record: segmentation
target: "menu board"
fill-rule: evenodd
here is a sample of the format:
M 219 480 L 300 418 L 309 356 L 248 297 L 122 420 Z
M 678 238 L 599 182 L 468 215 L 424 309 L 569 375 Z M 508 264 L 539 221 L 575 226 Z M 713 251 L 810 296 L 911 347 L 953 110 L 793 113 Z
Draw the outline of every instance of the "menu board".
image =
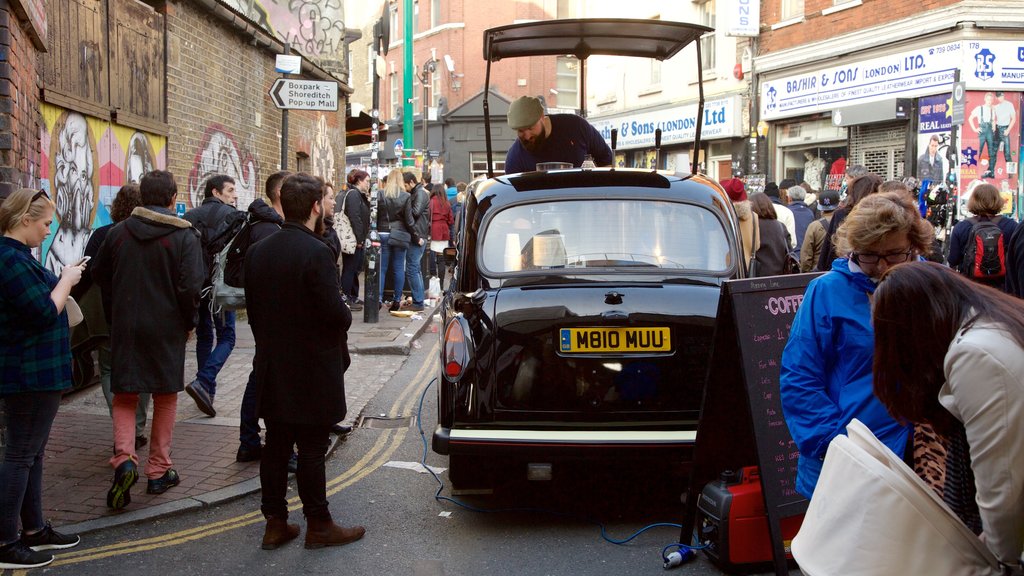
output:
M 727 469 L 735 470 L 755 463 L 759 466 L 762 490 L 772 540 L 776 574 L 788 574 L 780 523 L 782 519 L 801 514 L 806 510 L 807 500 L 794 489 L 799 453 L 785 423 L 779 392 L 779 380 L 782 354 L 796 313 L 808 283 L 820 273 L 733 280 L 723 283 L 710 366 L 696 442 L 693 468 L 682 537 L 687 540 L 696 518 L 696 502 L 705 484 Z

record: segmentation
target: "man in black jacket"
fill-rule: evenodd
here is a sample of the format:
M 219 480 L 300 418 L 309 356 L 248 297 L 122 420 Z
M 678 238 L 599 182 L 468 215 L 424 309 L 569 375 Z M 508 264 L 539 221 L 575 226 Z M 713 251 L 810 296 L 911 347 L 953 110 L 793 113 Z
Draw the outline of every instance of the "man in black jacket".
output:
M 145 471 L 148 478 L 147 493 L 160 494 L 180 482 L 170 458 L 178 395 L 183 388 L 186 340 L 196 323 L 196 314 L 205 273 L 198 234 L 187 221 L 175 217 L 173 211 L 177 190 L 173 175 L 164 171 L 151 171 L 142 178 L 140 189 L 143 207 L 137 207 L 128 218 L 111 230 L 92 264 L 94 278 L 101 288 L 111 336 L 114 443 L 115 455 L 109 460 L 115 471 L 113 484 L 107 495 L 107 506 L 118 509 L 130 503 L 130 489 L 138 479 L 137 458 L 135 447 L 135 418 L 139 392 L 151 392 L 154 405 L 150 449 Z
M 404 172 L 403 176 L 405 189 L 410 193 L 410 209 L 414 223 L 411 233 L 412 239 L 406 254 L 406 260 L 405 275 L 412 294 L 412 305 L 409 309 L 415 311 L 424 311 L 424 300 L 425 296 L 421 266 L 426 245 L 429 240 L 430 228 L 429 195 L 412 172 Z
M 197 374 L 194 380 L 184 388 L 202 412 L 210 417 L 217 416 L 213 405 L 216 392 L 216 378 L 235 346 L 235 311 L 212 311 L 212 290 L 204 290 L 196 336 Z M 188 211 L 183 217 L 199 231 L 207 267 L 207 275 L 204 288 L 212 287 L 213 259 L 230 240 L 230 230 L 237 229 L 245 215 L 234 207 L 237 197 L 234 179 L 225 175 L 217 175 L 208 179 L 205 185 L 205 198 L 201 206 Z M 216 332 L 216 346 L 214 346 L 214 332 Z
M 246 297 L 248 313 L 256 344 L 257 411 L 267 425 L 266 442 L 261 463 L 262 511 L 267 521 L 262 547 L 272 550 L 299 536 L 299 526 L 288 523 L 287 464 L 294 443 L 298 446 L 297 484 L 307 523 L 306 548 L 316 548 L 346 544 L 362 538 L 365 531 L 362 527 L 340 527 L 332 521 L 326 494 L 325 460 L 331 426 L 346 416 L 344 373 L 350 362 L 347 346 L 347 332 L 353 318 L 341 295 L 334 255 L 322 239 L 325 211 L 323 182 L 314 177 L 299 173 L 286 179 L 281 188 L 281 202 L 286 221 L 281 230 L 251 247 L 246 257 Z
M 283 218 L 284 214 L 280 199 L 280 189 L 283 182 L 292 173 L 285 171 L 278 171 L 266 179 L 265 192 L 271 203 L 270 207 L 259 197 L 251 203 L 248 210 L 253 222 L 251 232 L 251 244 L 255 244 L 279 230 L 284 222 Z M 257 412 L 256 389 L 256 368 L 254 359 L 253 367 L 250 373 L 242 398 L 240 416 L 240 445 L 235 457 L 238 462 L 249 462 L 259 460 L 262 454 L 259 419 Z

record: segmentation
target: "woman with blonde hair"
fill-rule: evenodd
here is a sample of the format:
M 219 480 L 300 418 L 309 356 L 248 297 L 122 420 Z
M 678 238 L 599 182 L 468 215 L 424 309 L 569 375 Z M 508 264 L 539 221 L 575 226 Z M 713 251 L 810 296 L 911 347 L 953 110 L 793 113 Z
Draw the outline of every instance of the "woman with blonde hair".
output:
M 883 193 L 864 197 L 846 218 L 836 235 L 837 258 L 831 271 L 811 281 L 796 314 L 781 362 L 780 395 L 787 425 L 800 451 L 796 488 L 803 496 L 812 497 L 827 448 L 833 437 L 844 433 L 848 423 L 855 417 L 869 427 L 878 439 L 899 455 L 908 455 L 910 427 L 894 420 L 873 393 L 871 368 L 874 351 L 874 339 L 871 321 L 871 300 L 878 280 L 890 267 L 916 259 L 931 249 L 933 229 L 904 193 Z
M 379 275 L 380 289 L 379 295 L 382 302 L 390 265 L 393 279 L 393 296 L 390 308 L 398 311 L 402 297 L 405 277 L 405 264 L 408 241 L 404 243 L 397 238 L 392 239 L 391 230 L 405 231 L 411 238 L 411 216 L 409 207 L 410 195 L 403 187 L 403 172 L 401 168 L 394 168 L 389 172 L 384 189 L 378 202 L 377 215 L 377 225 L 381 246 L 381 263 Z
M 43 517 L 41 499 L 44 452 L 63 392 L 72 385 L 72 373 L 68 315 L 65 308 L 72 287 L 80 281 L 85 266 L 84 262 L 64 267 L 59 278 L 33 258 L 30 250 L 40 247 L 50 233 L 55 206 L 44 191 L 21 189 L 11 194 L 0 206 L 0 267 L 3 271 L 0 281 L 0 398 L 5 401 L 7 439 L 3 462 L 0 466 L 0 569 L 27 569 L 48 565 L 54 558 L 47 550 L 70 548 L 81 542 L 79 536 L 57 533 Z M 19 516 L 22 530 L 18 531 Z

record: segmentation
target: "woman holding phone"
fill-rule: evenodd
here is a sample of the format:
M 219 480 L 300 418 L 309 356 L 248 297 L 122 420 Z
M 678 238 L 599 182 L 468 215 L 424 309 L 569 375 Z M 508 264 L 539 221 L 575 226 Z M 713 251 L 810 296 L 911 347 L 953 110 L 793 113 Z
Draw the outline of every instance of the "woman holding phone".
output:
M 81 542 L 77 535 L 65 535 L 55 531 L 43 517 L 41 500 L 44 451 L 63 391 L 71 386 L 72 374 L 68 317 L 65 308 L 71 289 L 81 278 L 85 263 L 64 267 L 59 278 L 40 264 L 30 253 L 49 237 L 55 206 L 44 191 L 21 189 L 11 194 L 0 206 L 0 267 L 4 272 L 0 279 L 0 396 L 6 404 L 7 445 L 0 471 L 0 569 L 26 569 L 48 565 L 54 558 L 47 550 L 70 548 Z M 18 532 L 19 518 L 22 531 Z

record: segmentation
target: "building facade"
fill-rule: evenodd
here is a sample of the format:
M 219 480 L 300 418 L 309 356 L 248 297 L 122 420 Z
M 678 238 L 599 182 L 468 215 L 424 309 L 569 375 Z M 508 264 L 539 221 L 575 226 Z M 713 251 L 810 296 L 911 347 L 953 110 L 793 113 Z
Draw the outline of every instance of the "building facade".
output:
M 312 27 L 302 6 L 262 8 L 260 4 L 201 0 L 154 1 L 116 0 L 49 0 L 45 6 L 32 0 L 13 0 L 0 6 L 0 43 L 6 42 L 0 80 L 0 185 L 7 190 L 25 186 L 47 190 L 58 206 L 52 233 L 40 250 L 41 262 L 55 271 L 80 257 L 93 229 L 110 223 L 109 206 L 121 186 L 156 168 L 173 171 L 179 186 L 178 213 L 200 204 L 205 181 L 214 174 L 227 174 L 235 178 L 241 210 L 263 192 L 262 181 L 284 164 L 336 181 L 343 172 L 344 126 L 344 95 L 351 91 L 346 84 L 345 33 L 340 2 Z M 339 111 L 290 111 L 288 140 L 281 141 L 283 112 L 275 107 L 267 93 L 280 74 L 275 73 L 275 55 L 287 52 L 303 55 L 303 78 L 339 83 Z
M 415 130 L 412 144 L 402 141 L 403 150 L 417 149 L 425 162 L 436 165 L 433 172 L 462 182 L 487 172 L 482 114 L 478 114 L 484 86 L 486 66 L 483 56 L 483 31 L 489 28 L 527 21 L 580 17 L 585 2 L 578 0 L 514 0 L 482 4 L 468 0 L 414 0 L 413 5 L 414 32 L 413 47 L 414 84 L 410 95 L 404 90 L 404 37 L 405 8 L 403 0 L 390 0 L 372 7 L 351 1 L 349 13 L 356 14 L 355 3 L 360 5 L 362 41 L 352 44 L 353 112 L 372 110 L 371 44 L 373 23 L 385 13 L 389 20 L 390 40 L 387 53 L 379 61 L 380 80 L 379 117 L 387 123 L 388 137 L 381 142 L 380 161 L 385 166 L 396 164 L 395 143 L 402 138 L 404 123 L 411 120 Z M 577 61 L 570 57 L 530 57 L 492 64 L 490 109 L 495 171 L 501 174 L 505 155 L 515 136 L 504 121 L 508 103 L 523 95 L 540 96 L 551 111 L 579 110 Z M 349 167 L 368 166 L 372 157 L 367 146 L 350 149 L 347 156 Z M 405 118 L 405 99 L 412 100 L 413 118 Z
M 1019 40 L 1024 17 L 1018 1 L 943 0 L 887 2 L 876 0 L 781 0 L 762 2 L 762 25 L 754 64 L 758 85 L 758 115 L 765 138 L 769 179 L 793 178 L 808 181 L 812 187 L 839 187 L 844 169 L 851 164 L 861 164 L 889 180 L 913 176 L 933 183 L 946 179 L 960 187 L 962 205 L 977 182 L 991 182 L 1003 190 L 1009 209 L 1019 211 L 1021 134 L 1021 92 L 1024 85 L 1024 43 Z M 957 125 L 957 139 L 952 138 L 954 103 L 963 111 L 963 123 Z M 962 90 L 953 90 L 956 79 L 962 82 Z

